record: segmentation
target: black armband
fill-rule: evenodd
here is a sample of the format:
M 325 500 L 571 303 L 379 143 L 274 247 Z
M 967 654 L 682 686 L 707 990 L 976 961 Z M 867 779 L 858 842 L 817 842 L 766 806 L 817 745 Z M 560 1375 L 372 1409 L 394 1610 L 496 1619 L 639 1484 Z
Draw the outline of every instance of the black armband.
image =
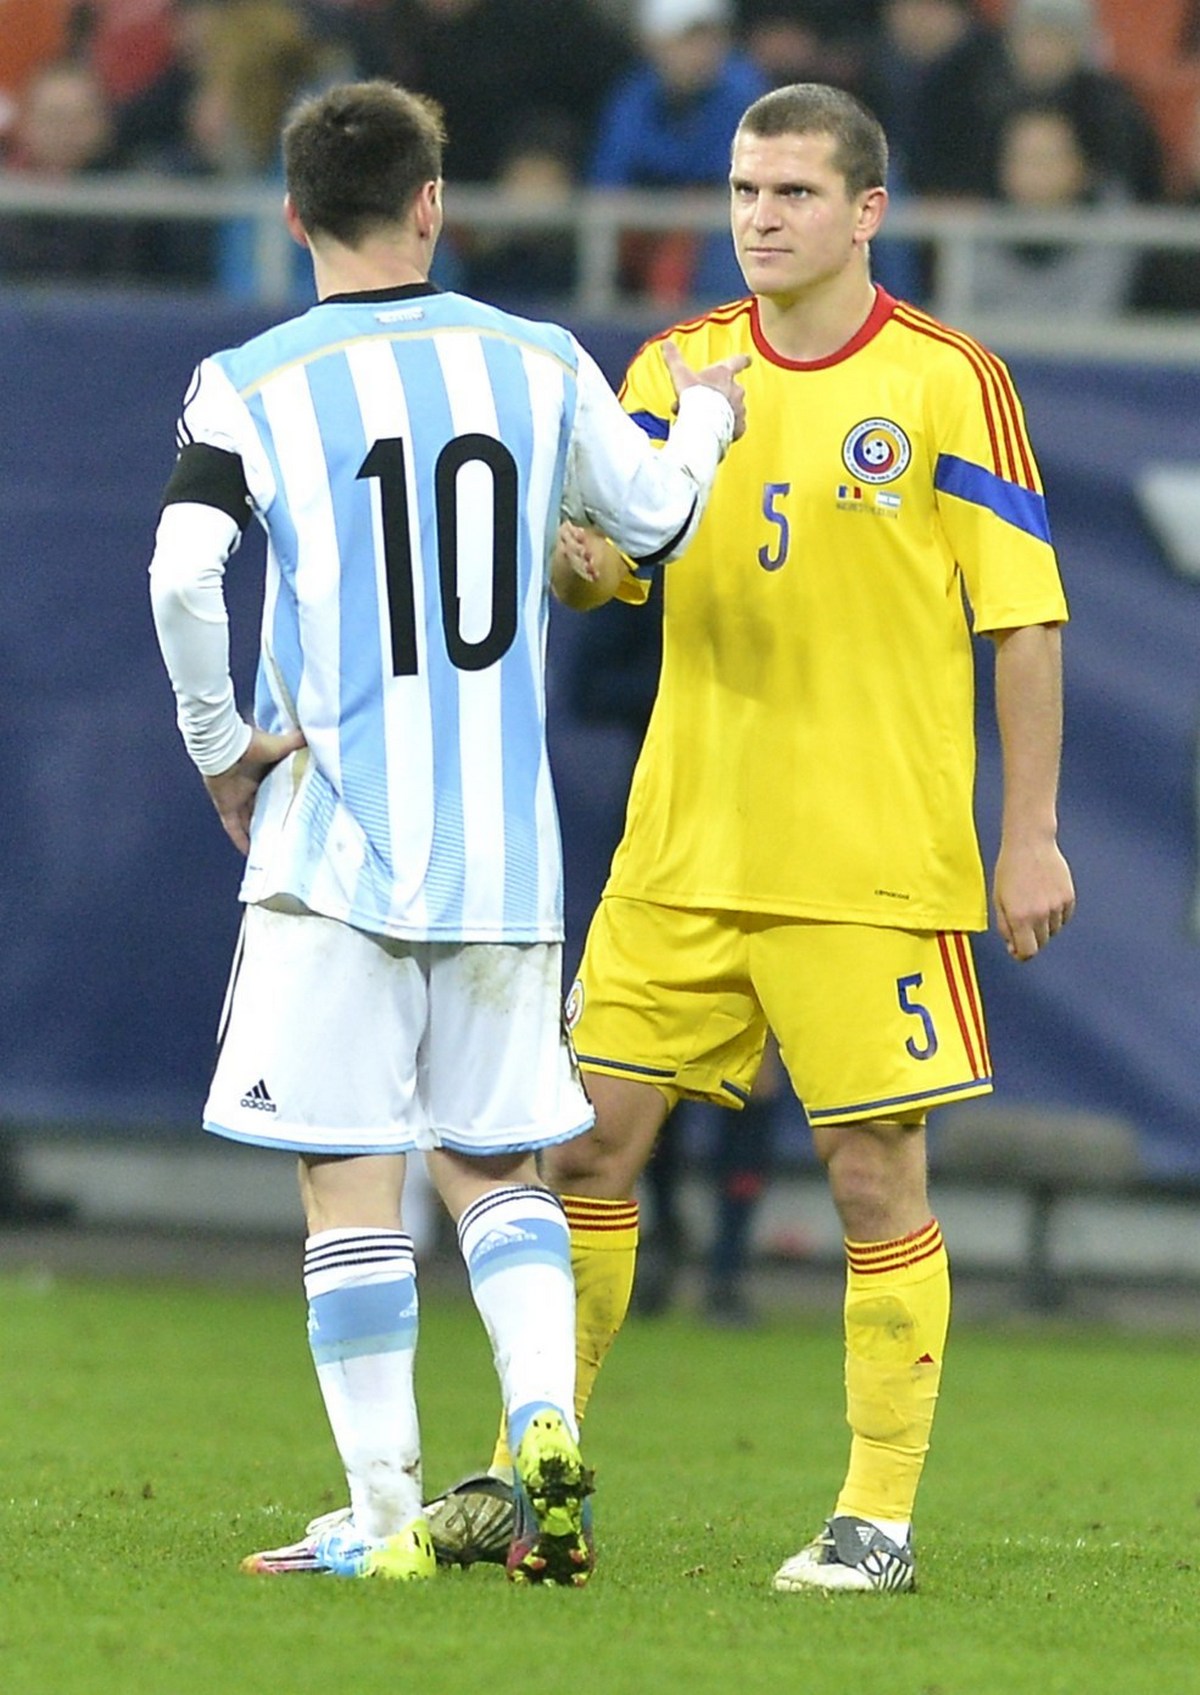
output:
M 228 514 L 243 532 L 251 518 L 251 502 L 241 457 L 234 453 L 208 444 L 192 442 L 182 447 L 165 489 L 161 504 L 196 503 L 210 506 Z
M 662 547 L 649 555 L 631 559 L 635 569 L 642 571 L 659 565 L 677 549 L 693 520 L 695 513 L 696 502 L 694 500 L 684 523 L 670 540 Z

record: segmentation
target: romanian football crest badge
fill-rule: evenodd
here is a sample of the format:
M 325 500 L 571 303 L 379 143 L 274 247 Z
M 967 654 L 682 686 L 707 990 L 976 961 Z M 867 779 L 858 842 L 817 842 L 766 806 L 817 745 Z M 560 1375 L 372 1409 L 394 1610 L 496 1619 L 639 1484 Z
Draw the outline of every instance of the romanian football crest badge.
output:
M 880 417 L 860 422 L 848 434 L 843 444 L 843 462 L 853 477 L 869 484 L 881 484 L 893 481 L 903 473 L 911 459 L 911 445 L 904 431 L 894 422 Z

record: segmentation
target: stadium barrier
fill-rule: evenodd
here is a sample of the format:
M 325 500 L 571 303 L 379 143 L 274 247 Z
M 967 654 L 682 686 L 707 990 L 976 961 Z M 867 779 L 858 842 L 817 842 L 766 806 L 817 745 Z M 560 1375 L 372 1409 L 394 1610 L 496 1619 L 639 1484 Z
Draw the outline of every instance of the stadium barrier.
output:
M 880 247 L 894 250 L 909 243 L 928 247 L 932 254 L 930 291 L 923 303 L 936 314 L 1013 351 L 1191 362 L 1195 355 L 1194 319 L 1170 322 L 1158 314 L 1123 313 L 1103 325 L 1072 313 L 1034 321 L 973 313 L 970 302 L 982 244 L 995 241 L 1115 246 L 1137 252 L 1193 252 L 1200 264 L 1200 210 L 1173 206 L 1132 206 L 1037 213 L 993 205 L 943 204 L 898 198 L 891 205 Z M 479 233 L 566 232 L 575 240 L 577 287 L 557 305 L 579 318 L 662 325 L 663 302 L 629 297 L 620 286 L 623 244 L 629 235 L 721 235 L 728 231 L 728 198 L 720 191 L 677 192 L 580 190 L 558 204 L 540 204 L 485 188 L 448 185 L 445 198 L 448 229 Z M 294 248 L 280 214 L 281 186 L 123 173 L 53 184 L 0 173 L 0 219 L 11 212 L 56 218 L 114 217 L 173 223 L 247 220 L 254 226 L 252 297 L 276 306 L 294 297 Z

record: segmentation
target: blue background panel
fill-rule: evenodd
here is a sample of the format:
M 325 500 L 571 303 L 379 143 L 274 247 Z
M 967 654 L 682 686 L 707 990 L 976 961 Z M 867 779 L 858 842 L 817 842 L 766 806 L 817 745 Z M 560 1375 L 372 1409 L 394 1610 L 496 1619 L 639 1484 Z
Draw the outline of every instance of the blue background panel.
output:
M 172 465 L 174 420 L 193 364 L 209 350 L 239 341 L 266 322 L 260 310 L 182 300 L 10 295 L 0 301 L 0 552 L 4 581 L 0 641 L 0 740 L 5 786 L 0 818 L 0 1115 L 32 1124 L 78 1119 L 140 1128 L 198 1123 L 236 926 L 239 864 L 180 745 L 150 617 L 146 578 L 160 491 Z M 1133 495 L 1136 472 L 1151 462 L 1200 464 L 1196 375 L 1172 369 L 1013 360 L 1042 467 L 1073 617 L 1067 637 L 1068 733 L 1061 808 L 1062 838 L 1080 889 L 1079 916 L 1043 958 L 1017 967 L 992 934 L 978 949 L 1001 1098 L 1126 1113 L 1138 1127 L 1148 1171 L 1200 1175 L 1198 1020 L 1200 1013 L 1200 942 L 1192 925 L 1197 869 L 1196 755 L 1200 704 L 1200 586 L 1175 575 L 1145 528 Z M 552 739 L 565 827 L 570 968 L 619 829 L 631 749 L 621 731 L 578 723 L 564 686 L 583 624 L 557 612 L 551 626 Z M 248 701 L 261 593 L 262 541 L 253 533 L 229 568 L 236 671 Z M 981 642 L 979 820 L 989 861 L 996 844 L 1000 764 L 990 713 L 989 647 Z M 622 326 L 576 326 L 614 381 L 641 337 Z

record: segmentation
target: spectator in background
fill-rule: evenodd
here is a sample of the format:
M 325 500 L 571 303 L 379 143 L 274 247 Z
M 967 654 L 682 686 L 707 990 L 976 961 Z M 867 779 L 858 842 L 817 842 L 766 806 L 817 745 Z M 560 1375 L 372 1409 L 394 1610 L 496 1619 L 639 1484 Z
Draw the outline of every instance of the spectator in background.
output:
M 997 34 L 979 17 L 971 0 L 883 0 L 879 29 L 865 53 L 856 89 L 893 139 L 888 188 L 894 206 L 908 198 L 981 200 L 990 188 L 990 161 L 986 128 L 979 120 L 1004 57 Z M 880 283 L 897 297 L 924 303 L 929 296 L 935 259 L 928 245 L 885 237 L 873 246 L 873 270 Z
M 788 4 L 786 0 L 744 0 L 739 9 L 739 35 L 749 58 L 757 65 L 771 86 L 781 86 L 787 83 L 816 80 L 826 68 L 826 43 L 810 4 Z
M 1030 100 L 1052 101 L 1071 114 L 1085 152 L 1102 175 L 1134 201 L 1160 200 L 1164 190 L 1163 150 L 1149 116 L 1125 81 L 1101 66 L 1102 41 L 1091 0 L 1013 0 L 1003 31 L 1003 62 L 991 88 L 990 98 L 993 169 L 990 190 L 998 177 L 999 140 L 1005 112 Z
M 164 73 L 174 54 L 174 12 L 179 0 L 78 0 L 73 9 L 78 37 L 92 66 L 116 109 L 138 96 Z
M 190 110 L 208 52 L 208 44 L 216 20 L 228 14 L 228 0 L 175 0 L 171 13 L 171 50 L 154 78 L 117 106 L 118 137 L 123 153 L 134 164 L 149 167 L 190 169 L 187 156 L 193 143 Z
M 172 17 L 179 0 L 0 0 L 0 134 L 12 125 L 17 101 L 36 72 L 61 59 L 79 59 L 95 73 L 108 99 L 116 108 L 156 78 L 172 55 Z
M 601 188 L 693 189 L 725 187 L 729 176 L 729 139 L 744 108 L 770 86 L 764 72 L 732 43 L 732 0 L 639 0 L 637 15 L 644 58 L 616 88 L 601 116 L 588 179 Z M 685 233 L 665 238 L 660 232 L 641 232 L 624 246 L 624 283 L 665 305 L 740 296 L 745 288 L 722 231 L 705 237 Z
M 283 0 L 229 0 L 224 4 L 191 8 L 195 32 L 190 41 L 189 75 L 192 86 L 184 108 L 186 129 L 182 147 L 166 150 L 157 161 L 160 167 L 180 174 L 213 177 L 239 183 L 283 181 L 277 141 L 285 112 L 299 95 L 333 79 L 337 65 L 306 26 L 301 16 Z M 230 298 L 253 298 L 259 286 L 257 258 L 258 224 L 252 217 L 233 217 L 215 227 L 183 225 L 178 239 L 192 242 L 196 265 L 206 265 L 211 281 Z M 311 265 L 303 249 L 290 253 L 292 297 L 298 302 L 312 298 Z
M 25 88 L 37 71 L 65 55 L 69 49 L 72 0 L 0 0 L 0 146 L 7 146 Z
M 7 170 L 49 184 L 106 174 L 117 168 L 112 110 L 98 77 L 86 64 L 64 60 L 39 69 L 28 84 L 18 110 Z M 144 227 L 133 221 L 99 215 L 29 213 L 10 213 L 0 220 L 0 275 L 9 280 L 131 281 L 151 269 Z
M 1008 313 L 1025 317 L 1105 317 L 1129 305 L 1138 258 L 1132 250 L 1116 246 L 1048 240 L 980 243 L 975 254 L 973 305 L 976 310 Z M 1069 108 L 1045 102 L 1012 107 L 1003 121 L 998 140 L 997 168 L 1001 202 L 1013 208 L 1052 215 L 1063 210 L 1121 204 L 1125 198 L 1120 189 L 1104 179 L 1088 156 L 1076 118 Z
M 1200 313 L 1200 254 L 1193 248 L 1149 250 L 1143 257 L 1135 290 L 1135 304 L 1140 309 L 1167 312 Z M 1182 210 L 1200 211 L 1200 102 L 1194 112 L 1187 146 L 1181 158 L 1182 181 L 1171 202 Z
M 572 228 L 565 223 L 562 228 L 529 226 L 461 233 L 458 240 L 464 263 L 463 287 L 470 293 L 503 305 L 563 303 L 574 293 L 577 277 L 576 239 Z M 516 203 L 543 209 L 568 207 L 577 181 L 572 165 L 573 130 L 554 113 L 535 114 L 519 126 L 502 165 L 496 184 L 497 192 Z
M 990 192 L 992 181 L 987 133 L 979 115 L 988 109 L 991 89 L 1003 68 L 1003 51 L 998 37 L 979 17 L 971 0 L 885 0 L 879 35 L 864 67 L 860 93 L 892 138 L 890 189 L 922 197 L 982 198 Z
M 609 89 L 632 59 L 632 45 L 622 28 L 583 0 L 413 0 L 382 0 L 374 10 L 363 9 L 353 28 L 363 74 L 386 77 L 434 98 L 443 110 L 449 137 L 445 166 L 448 183 L 494 182 L 509 149 L 516 101 L 526 113 L 553 114 L 572 130 L 571 165 L 576 166 L 587 150 L 598 113 Z
M 763 71 L 772 87 L 808 81 L 823 81 L 857 91 L 866 58 L 877 36 L 883 0 L 787 0 L 738 0 L 739 31 L 749 56 Z
M 293 0 L 312 32 L 324 42 L 337 49 L 345 63 L 357 67 L 361 65 L 366 41 L 373 22 L 373 16 L 381 10 L 385 0 Z
M 327 79 L 335 67 L 296 9 L 284 0 L 230 0 L 207 19 L 200 54 L 198 89 L 211 107 L 210 131 L 216 164 L 223 173 L 235 177 L 283 177 L 277 139 L 283 117 L 297 96 Z

